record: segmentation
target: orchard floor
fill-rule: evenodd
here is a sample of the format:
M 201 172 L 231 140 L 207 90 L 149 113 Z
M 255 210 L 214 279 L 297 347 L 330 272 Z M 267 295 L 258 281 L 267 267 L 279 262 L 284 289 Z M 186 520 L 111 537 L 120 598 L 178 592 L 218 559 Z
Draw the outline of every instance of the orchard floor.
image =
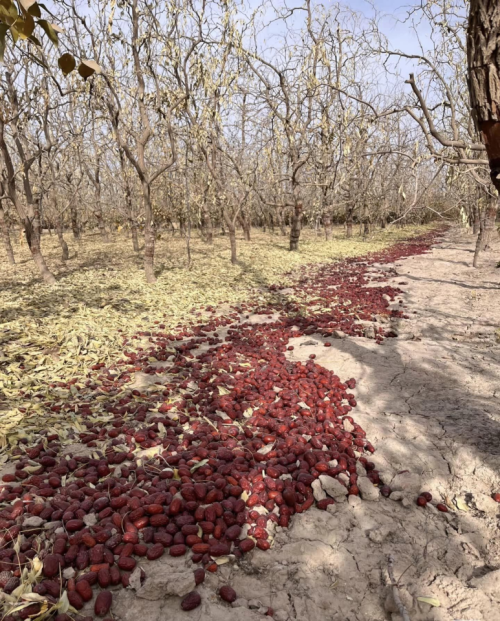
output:
M 306 361 L 311 353 L 318 355 L 315 362 L 335 371 L 342 379 L 357 378 L 355 419 L 366 431 L 377 450 L 372 457 L 384 480 L 394 490 L 393 497 L 372 502 L 353 497 L 322 512 L 314 508 L 293 518 L 291 528 L 278 532 L 271 551 L 253 551 L 239 565 L 224 564 L 199 587 L 203 606 L 187 614 L 179 611 L 179 597 L 161 598 L 161 593 L 174 591 L 192 571 L 192 563 L 166 556 L 148 566 L 148 578 L 158 584 L 148 599 L 138 598 L 132 588 L 116 592 L 113 615 L 122 621 L 168 621 L 186 618 L 220 621 L 257 621 L 272 606 L 275 620 L 320 621 L 401 621 L 388 584 L 387 559 L 392 554 L 401 597 L 412 621 L 500 621 L 500 506 L 491 499 L 492 492 L 500 491 L 500 348 L 498 343 L 500 270 L 495 268 L 499 245 L 481 257 L 480 269 L 471 268 L 474 240 L 462 231 L 452 230 L 430 253 L 383 266 L 390 284 L 399 284 L 406 292 L 401 296 L 411 320 L 398 320 L 398 338 L 384 340 L 382 347 L 369 338 L 334 339 L 331 349 L 324 348 L 321 336 L 295 338 L 290 359 Z M 430 491 L 436 501 L 449 505 L 449 513 L 440 513 L 430 504 L 424 509 L 414 504 L 419 491 Z M 231 584 L 240 598 L 232 606 L 221 602 L 215 592 L 223 584 Z M 432 597 L 434 606 L 417 599 Z
M 411 319 L 391 320 L 398 337 L 385 339 L 381 346 L 368 338 L 331 339 L 332 347 L 325 348 L 320 334 L 293 338 L 294 350 L 286 353 L 291 360 L 307 361 L 311 353 L 317 354 L 314 362 L 334 371 L 343 380 L 357 378 L 355 418 L 377 450 L 371 457 L 383 482 L 393 489 L 391 497 L 371 501 L 353 496 L 322 511 L 315 508 L 294 516 L 289 529 L 276 529 L 273 548 L 265 552 L 257 550 L 245 555 L 239 563 L 224 563 L 198 587 L 203 604 L 191 612 L 180 611 L 180 596 L 193 588 L 193 562 L 165 555 L 155 562 L 141 562 L 147 576 L 143 588 L 136 578 L 129 588 L 114 591 L 112 617 L 121 621 L 171 621 L 185 619 L 209 621 L 264 621 L 269 608 L 273 608 L 275 621 L 402 621 L 391 595 L 387 570 L 389 554 L 394 558 L 394 574 L 399 583 L 399 593 L 412 621 L 500 621 L 500 505 L 491 499 L 492 492 L 500 492 L 500 350 L 499 270 L 495 267 L 499 257 L 500 244 L 497 240 L 493 251 L 482 254 L 480 269 L 471 268 L 474 245 L 472 236 L 454 228 L 428 253 L 370 269 L 387 274 L 387 282 L 405 291 L 393 305 L 407 313 Z M 430 502 L 424 509 L 414 503 L 421 491 L 431 491 L 434 501 L 448 505 L 449 513 L 438 512 Z M 221 601 L 216 592 L 222 584 L 230 584 L 239 596 L 232 606 Z M 136 373 L 135 381 L 142 390 L 149 376 Z M 93 616 L 93 601 L 82 612 Z M 418 598 L 430 598 L 432 605 Z

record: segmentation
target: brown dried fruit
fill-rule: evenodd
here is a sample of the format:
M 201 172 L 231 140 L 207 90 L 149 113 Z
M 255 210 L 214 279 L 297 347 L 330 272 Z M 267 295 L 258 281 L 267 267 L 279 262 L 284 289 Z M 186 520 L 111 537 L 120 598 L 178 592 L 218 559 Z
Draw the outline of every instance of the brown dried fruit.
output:
M 223 585 L 219 590 L 219 596 L 225 601 L 229 603 L 233 602 L 237 599 L 237 595 L 235 591 L 232 587 L 228 585 Z
M 181 602 L 181 609 L 184 611 L 189 611 L 194 609 L 198 607 L 201 603 L 201 597 L 198 592 L 193 591 L 184 596 Z
M 106 590 L 100 592 L 97 597 L 95 603 L 94 609 L 96 615 L 100 617 L 104 617 L 109 611 L 111 607 L 112 601 L 112 593 Z

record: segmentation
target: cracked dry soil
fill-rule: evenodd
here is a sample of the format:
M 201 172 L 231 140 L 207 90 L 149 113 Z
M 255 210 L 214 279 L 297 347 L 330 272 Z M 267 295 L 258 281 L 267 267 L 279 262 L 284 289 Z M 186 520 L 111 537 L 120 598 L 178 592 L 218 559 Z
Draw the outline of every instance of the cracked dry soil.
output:
M 500 491 L 500 348 L 498 344 L 500 270 L 494 268 L 496 252 L 483 254 L 480 269 L 471 268 L 474 239 L 461 230 L 453 229 L 428 254 L 408 258 L 391 265 L 377 266 L 387 272 L 388 282 L 399 286 L 406 292 L 400 297 L 410 318 L 394 324 L 400 338 L 388 339 L 380 346 L 367 337 L 334 340 L 331 348 L 323 348 L 323 337 L 316 335 L 294 339 L 295 350 L 288 353 L 291 360 L 306 361 L 312 352 L 317 356 L 315 362 L 333 371 L 343 379 L 357 377 L 355 420 L 363 427 L 377 449 L 372 458 L 384 482 L 392 487 L 392 497 L 368 501 L 353 497 L 322 512 L 314 508 L 293 518 L 291 528 L 277 530 L 274 547 L 266 552 L 256 550 L 237 565 L 224 564 L 199 587 L 203 605 L 190 613 L 179 610 L 179 597 L 171 595 L 194 569 L 189 561 L 165 556 L 147 567 L 149 581 L 157 585 L 139 598 L 132 587 L 115 594 L 113 614 L 123 621 L 169 621 L 185 618 L 208 621 L 258 621 L 272 607 L 276 621 L 402 621 L 392 597 L 387 570 L 387 557 L 391 553 L 402 599 L 412 621 L 500 621 L 500 505 L 491 499 L 491 492 Z M 449 513 L 439 513 L 430 502 L 425 508 L 416 507 L 415 500 L 420 491 L 431 491 L 434 501 L 450 505 Z M 224 584 L 230 584 L 239 596 L 232 606 L 220 601 L 215 592 Z M 419 596 L 436 599 L 439 607 L 418 600 Z

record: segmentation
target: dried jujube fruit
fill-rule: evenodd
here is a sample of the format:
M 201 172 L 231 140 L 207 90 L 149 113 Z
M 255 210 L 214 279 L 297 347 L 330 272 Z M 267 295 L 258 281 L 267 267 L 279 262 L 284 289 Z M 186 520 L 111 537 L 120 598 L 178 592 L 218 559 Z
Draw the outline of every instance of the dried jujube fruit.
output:
M 237 595 L 235 591 L 231 586 L 227 585 L 223 585 L 219 590 L 219 596 L 225 601 L 229 603 L 236 601 L 237 597 Z
M 199 593 L 195 591 L 192 591 L 186 595 L 185 595 L 181 601 L 181 609 L 184 611 L 189 611 L 193 610 L 198 607 L 201 603 L 201 597 Z

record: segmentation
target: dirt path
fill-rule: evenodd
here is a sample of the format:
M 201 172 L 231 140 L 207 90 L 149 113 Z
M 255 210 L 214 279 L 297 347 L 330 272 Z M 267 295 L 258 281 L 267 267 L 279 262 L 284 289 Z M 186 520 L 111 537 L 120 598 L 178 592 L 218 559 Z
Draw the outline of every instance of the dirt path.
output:
M 363 500 L 353 497 L 322 512 L 314 508 L 293 518 L 293 527 L 277 532 L 274 547 L 270 552 L 255 551 L 238 565 L 223 564 L 216 574 L 208 574 L 204 585 L 199 587 L 203 606 L 190 613 L 179 612 L 178 598 L 163 598 L 166 592 L 176 593 L 175 580 L 192 571 L 190 562 L 165 557 L 155 562 L 148 580 L 153 587 L 139 599 L 131 588 L 117 594 L 113 611 L 119 619 L 131 621 L 140 616 L 151 621 L 167 621 L 187 617 L 206 620 L 257 621 L 272 607 L 276 621 L 401 621 L 388 587 L 387 556 L 393 555 L 401 596 L 412 621 L 500 620 L 500 556 L 499 505 L 490 498 L 492 492 L 500 491 L 500 410 L 497 397 L 500 392 L 500 352 L 496 332 L 500 323 L 498 301 L 500 270 L 495 269 L 494 253 L 484 256 L 479 271 L 470 267 L 474 241 L 462 232 L 452 231 L 432 252 L 396 263 L 397 277 L 386 264 L 389 283 L 404 288 L 403 302 L 412 319 L 399 321 L 397 339 L 387 339 L 381 347 L 369 338 L 334 339 L 332 348 L 323 348 L 323 338 L 316 335 L 295 339 L 290 359 L 305 361 L 315 352 L 317 363 L 335 371 L 343 379 L 357 377 L 355 417 L 377 449 L 372 459 L 393 491 L 390 499 Z M 229 582 L 240 596 L 231 609 L 214 595 L 218 587 Z M 425 508 L 416 507 L 415 500 L 420 491 L 430 491 L 435 499 Z M 450 507 L 449 513 L 438 512 L 432 504 L 445 501 Z M 418 600 L 419 596 L 438 600 L 439 608 Z

